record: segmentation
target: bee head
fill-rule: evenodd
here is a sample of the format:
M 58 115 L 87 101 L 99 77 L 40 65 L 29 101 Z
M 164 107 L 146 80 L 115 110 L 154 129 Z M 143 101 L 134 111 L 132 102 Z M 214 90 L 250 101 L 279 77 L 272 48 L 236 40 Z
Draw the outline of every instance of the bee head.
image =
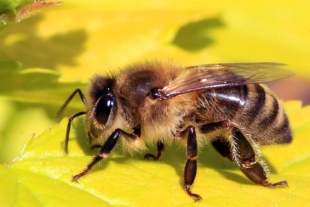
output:
M 116 113 L 117 106 L 117 102 L 112 89 L 113 83 L 114 81 L 111 79 L 106 79 L 100 76 L 95 76 L 92 82 L 90 89 L 90 110 L 92 111 L 89 111 L 94 121 L 95 125 L 101 128 L 105 127 L 111 123 Z

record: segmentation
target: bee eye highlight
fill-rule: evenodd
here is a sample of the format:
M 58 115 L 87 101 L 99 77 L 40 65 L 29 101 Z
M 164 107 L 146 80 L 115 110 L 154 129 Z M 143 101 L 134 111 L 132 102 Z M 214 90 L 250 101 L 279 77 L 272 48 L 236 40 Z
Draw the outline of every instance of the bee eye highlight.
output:
M 101 97 L 100 97 L 96 103 L 94 110 L 94 117 L 96 121 L 100 124 L 105 126 L 107 123 L 110 117 L 113 113 L 112 109 L 116 104 L 116 100 L 114 96 L 109 95 L 105 95 Z

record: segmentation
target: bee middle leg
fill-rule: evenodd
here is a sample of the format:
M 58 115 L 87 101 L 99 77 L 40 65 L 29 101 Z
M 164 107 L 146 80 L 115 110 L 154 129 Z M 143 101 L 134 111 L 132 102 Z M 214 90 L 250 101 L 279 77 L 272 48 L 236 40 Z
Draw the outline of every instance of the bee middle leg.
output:
M 190 189 L 190 187 L 194 182 L 196 176 L 197 168 L 197 162 L 196 160 L 198 156 L 197 143 L 195 128 L 196 127 L 190 126 L 181 133 L 183 134 L 187 133 L 187 147 L 186 154 L 188 159 L 187 160 L 184 171 L 184 182 L 183 180 L 184 186 L 186 191 L 189 196 L 194 198 L 196 202 L 197 201 L 199 201 L 203 198 L 200 195 L 192 193 Z
M 229 160 L 233 161 L 231 150 L 231 145 L 227 140 L 227 139 L 222 136 L 218 136 L 213 140 L 211 142 L 212 146 L 215 148 L 217 152 L 221 154 L 223 157 L 227 157 Z
M 261 164 L 257 160 L 255 152 L 252 146 L 236 125 L 227 120 L 224 121 L 206 124 L 201 126 L 200 131 L 203 133 L 209 133 L 216 130 L 223 128 L 227 128 L 231 130 L 230 131 L 232 138 L 231 144 L 228 140 L 221 136 L 219 136 L 211 142 L 214 148 L 224 157 L 226 157 L 232 161 L 238 162 L 237 163 L 244 174 L 253 182 L 268 187 L 283 186 L 287 186 L 287 181 L 282 181 L 274 183 L 267 182 L 267 174 L 265 170 Z
M 86 167 L 82 172 L 78 174 L 73 176 L 72 181 L 73 182 L 77 182 L 77 180 L 81 177 L 85 175 L 91 170 L 94 165 L 104 158 L 107 158 L 108 156 L 114 148 L 121 134 L 122 135 L 127 139 L 131 139 L 133 140 L 138 138 L 140 136 L 136 135 L 138 134 L 132 133 L 131 134 L 126 132 L 121 129 L 116 129 L 108 138 L 106 142 L 101 146 L 98 154 L 93 157 L 93 159 Z
M 103 145 L 95 144 L 93 145 L 91 145 L 90 148 L 92 150 L 97 148 L 101 148 L 102 146 Z

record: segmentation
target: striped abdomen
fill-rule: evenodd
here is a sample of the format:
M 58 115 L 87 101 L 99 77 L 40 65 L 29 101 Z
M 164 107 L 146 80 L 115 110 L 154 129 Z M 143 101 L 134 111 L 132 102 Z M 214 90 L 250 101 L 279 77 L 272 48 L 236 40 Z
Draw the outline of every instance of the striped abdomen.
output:
M 292 138 L 288 119 L 283 108 L 271 92 L 264 86 L 257 84 L 250 84 L 247 85 L 223 88 L 205 91 L 201 94 L 201 98 L 196 116 L 199 121 L 215 122 L 225 120 L 229 120 L 235 123 L 243 133 L 251 136 L 251 139 L 260 144 L 285 143 L 291 142 Z

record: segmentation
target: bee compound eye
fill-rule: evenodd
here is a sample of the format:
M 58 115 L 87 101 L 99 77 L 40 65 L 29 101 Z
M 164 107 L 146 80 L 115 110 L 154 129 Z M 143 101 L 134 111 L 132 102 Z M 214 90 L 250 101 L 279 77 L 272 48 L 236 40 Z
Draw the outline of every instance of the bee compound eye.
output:
M 116 100 L 114 96 L 109 95 L 105 95 L 101 97 L 100 97 L 96 103 L 94 110 L 94 117 L 97 122 L 102 125 L 106 125 L 110 117 L 113 113 L 113 108 L 116 104 Z

